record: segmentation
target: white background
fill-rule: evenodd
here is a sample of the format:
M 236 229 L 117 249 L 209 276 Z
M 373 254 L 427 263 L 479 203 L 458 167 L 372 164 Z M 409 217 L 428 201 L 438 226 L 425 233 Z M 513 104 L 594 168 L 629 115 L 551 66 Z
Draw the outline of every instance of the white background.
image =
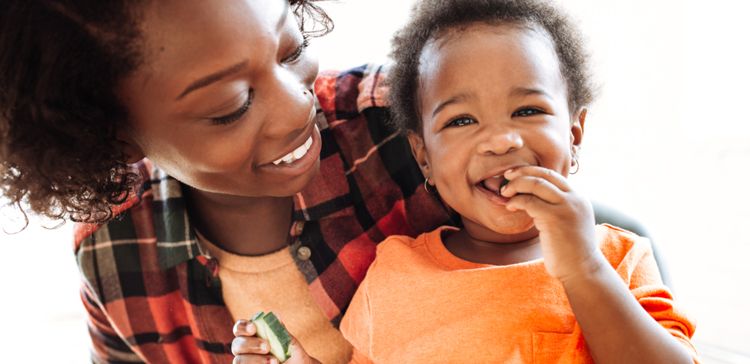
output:
M 577 20 L 589 42 L 595 73 L 602 90 L 588 117 L 580 171 L 571 180 L 592 199 L 612 205 L 642 221 L 648 227 L 666 257 L 677 299 L 697 321 L 698 329 L 694 339 L 707 363 L 742 362 L 740 353 L 750 357 L 750 263 L 750 238 L 743 229 L 750 224 L 750 189 L 746 188 L 750 171 L 750 119 L 748 113 L 750 78 L 748 2 L 737 0 L 694 1 L 660 0 L 567 0 L 561 3 Z M 86 361 L 87 340 L 70 237 L 70 224 L 55 230 L 44 230 L 36 220 L 25 232 L 13 235 L 0 234 L 2 297 L 0 304 L 0 344 L 4 358 L 18 358 L 7 362 L 39 362 L 50 354 L 60 363 L 81 363 Z M 321 62 L 321 69 L 342 69 L 368 62 L 386 61 L 391 34 L 407 19 L 412 0 L 349 0 L 325 4 L 336 24 L 334 33 L 312 42 Z M 0 215 L 0 226 L 11 231 L 18 225 L 11 217 Z

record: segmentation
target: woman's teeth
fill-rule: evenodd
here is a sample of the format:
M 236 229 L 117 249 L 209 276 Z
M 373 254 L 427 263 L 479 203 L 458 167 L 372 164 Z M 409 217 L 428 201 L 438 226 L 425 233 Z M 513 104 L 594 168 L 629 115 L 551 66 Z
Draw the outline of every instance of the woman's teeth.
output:
M 312 145 L 313 140 L 311 135 L 305 142 L 305 143 L 286 155 L 273 162 L 273 164 L 278 166 L 282 163 L 290 164 L 301 158 L 306 155 Z

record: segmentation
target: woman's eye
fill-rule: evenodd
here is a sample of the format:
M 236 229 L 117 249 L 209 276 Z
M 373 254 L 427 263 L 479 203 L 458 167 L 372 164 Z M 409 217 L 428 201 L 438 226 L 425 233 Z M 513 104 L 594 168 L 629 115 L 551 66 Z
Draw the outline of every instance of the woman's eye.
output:
M 543 113 L 543 111 L 539 109 L 533 108 L 523 108 L 516 111 L 511 115 L 515 117 L 518 116 L 522 117 L 531 116 Z
M 467 117 L 460 117 L 450 121 L 446 126 L 447 127 L 459 127 L 471 124 L 476 122 L 473 118 Z
M 309 36 L 303 34 L 303 40 L 301 44 L 295 49 L 293 53 L 281 60 L 282 63 L 288 63 L 286 64 L 295 63 L 301 57 L 305 50 L 309 45 Z
M 247 96 L 246 100 L 240 108 L 233 112 L 229 114 L 224 116 L 216 117 L 210 119 L 213 124 L 218 125 L 225 125 L 230 124 L 240 119 L 248 110 L 251 105 L 253 99 L 254 93 L 252 89 L 247 91 Z

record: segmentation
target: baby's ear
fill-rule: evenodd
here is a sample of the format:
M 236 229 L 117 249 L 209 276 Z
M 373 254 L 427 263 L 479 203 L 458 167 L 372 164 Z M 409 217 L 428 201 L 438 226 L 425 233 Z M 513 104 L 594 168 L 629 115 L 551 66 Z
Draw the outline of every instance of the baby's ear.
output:
M 579 146 L 582 142 L 583 137 L 586 118 L 588 111 L 588 109 L 582 106 L 575 114 L 571 123 L 571 145 L 575 146 Z
M 429 162 L 426 151 L 423 138 L 418 134 L 412 131 L 408 131 L 407 135 L 411 149 L 413 155 L 422 172 L 423 176 L 427 178 L 431 177 Z

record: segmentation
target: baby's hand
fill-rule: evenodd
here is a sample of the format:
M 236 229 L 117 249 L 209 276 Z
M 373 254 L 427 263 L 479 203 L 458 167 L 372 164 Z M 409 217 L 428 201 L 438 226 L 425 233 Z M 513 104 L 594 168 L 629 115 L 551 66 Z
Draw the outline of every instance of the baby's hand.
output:
M 232 352 L 235 357 L 232 364 L 253 364 L 257 363 L 272 364 L 280 364 L 277 358 L 270 353 L 270 344 L 265 340 L 257 336 L 257 330 L 252 321 L 246 320 L 238 320 L 233 327 L 233 333 L 235 337 L 232 342 L 231 347 Z M 319 361 L 309 356 L 293 335 L 290 347 L 290 357 L 283 363 L 292 364 L 320 364 Z
M 501 189 L 501 195 L 510 199 L 505 208 L 511 211 L 523 210 L 532 218 L 539 232 L 545 267 L 549 274 L 561 280 L 592 272 L 599 268 L 604 260 L 597 246 L 594 228 L 594 215 L 590 202 L 573 190 L 564 177 L 555 171 L 537 166 L 524 166 L 505 172 L 504 177 L 510 181 Z

